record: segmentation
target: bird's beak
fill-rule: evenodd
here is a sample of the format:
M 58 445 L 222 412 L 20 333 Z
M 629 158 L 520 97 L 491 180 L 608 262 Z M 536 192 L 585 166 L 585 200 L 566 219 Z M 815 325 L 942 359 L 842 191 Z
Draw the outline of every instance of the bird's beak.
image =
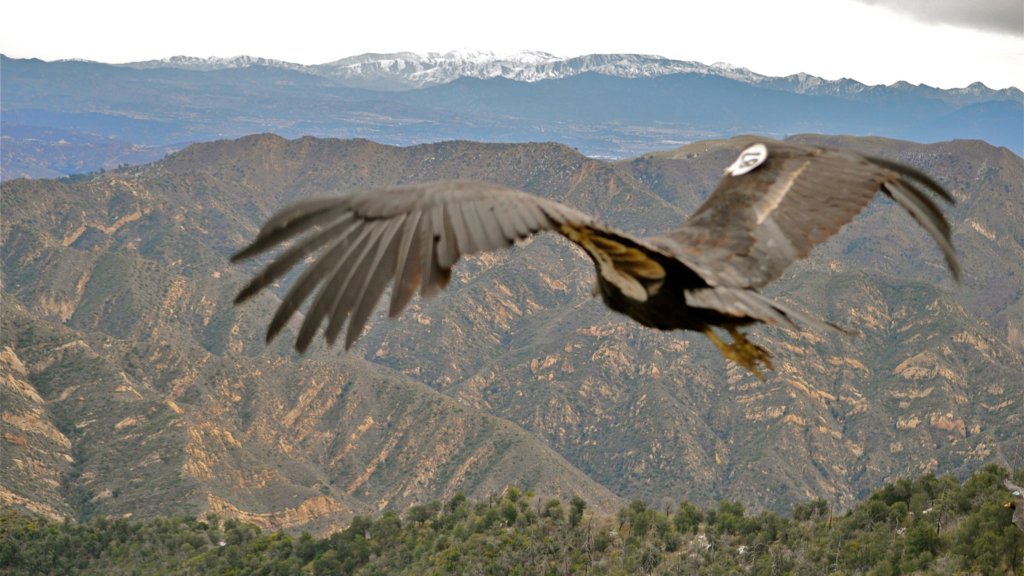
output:
M 1003 506 L 1005 508 L 1015 508 L 1014 502 L 1011 499 L 1010 501 L 1006 501 Z

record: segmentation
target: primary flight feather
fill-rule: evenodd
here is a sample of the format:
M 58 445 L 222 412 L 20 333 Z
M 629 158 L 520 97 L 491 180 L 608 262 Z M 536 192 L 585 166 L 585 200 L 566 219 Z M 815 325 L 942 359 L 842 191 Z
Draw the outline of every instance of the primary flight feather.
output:
M 327 343 L 335 342 L 347 320 L 346 349 L 355 342 L 390 281 L 392 285 L 388 316 L 398 316 L 415 294 L 430 297 L 448 285 L 452 267 L 461 256 L 501 248 L 542 231 L 556 232 L 583 248 L 596 266 L 598 292 L 605 304 L 647 326 L 664 330 L 682 329 L 705 332 L 726 357 L 760 376 L 759 364 L 771 368 L 768 351 L 747 341 L 737 327 L 757 322 L 828 329 L 831 325 L 766 298 L 756 291 L 779 277 L 792 262 L 808 255 L 813 246 L 830 237 L 864 208 L 879 191 L 889 196 L 918 222 L 938 244 L 955 279 L 960 271 L 950 237 L 950 226 L 933 197 L 952 204 L 952 196 L 926 174 L 905 165 L 844 150 L 764 140 L 744 149 L 707 200 L 677 230 L 641 239 L 599 223 L 595 218 L 565 205 L 518 190 L 480 182 L 455 180 L 391 187 L 301 202 L 285 208 L 268 220 L 251 244 L 233 256 L 233 261 L 251 257 L 286 243 L 287 247 L 242 289 L 234 301 L 243 302 L 313 255 L 312 261 L 289 289 L 268 327 L 267 342 L 274 338 L 305 301 L 312 298 L 297 335 L 296 348 L 303 352 L 324 323 Z M 712 328 L 726 328 L 734 342 L 725 343 Z

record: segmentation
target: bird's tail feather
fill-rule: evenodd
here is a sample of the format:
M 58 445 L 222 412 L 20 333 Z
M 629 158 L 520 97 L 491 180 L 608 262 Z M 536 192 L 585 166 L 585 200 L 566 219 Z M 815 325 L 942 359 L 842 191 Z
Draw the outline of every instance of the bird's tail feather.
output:
M 751 318 L 771 324 L 794 329 L 805 327 L 825 332 L 837 332 L 850 333 L 850 331 L 836 325 L 772 300 L 752 290 L 722 287 L 712 287 L 685 291 L 686 302 L 689 306 L 714 310 L 722 313 L 740 318 Z

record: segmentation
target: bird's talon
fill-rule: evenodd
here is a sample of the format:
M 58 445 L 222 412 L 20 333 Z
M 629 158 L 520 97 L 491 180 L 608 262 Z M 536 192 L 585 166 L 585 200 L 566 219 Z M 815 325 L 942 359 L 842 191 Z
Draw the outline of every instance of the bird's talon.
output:
M 764 380 L 764 375 L 759 366 L 763 367 L 769 370 L 774 370 L 769 354 L 764 348 L 752 343 L 740 332 L 734 327 L 729 327 L 728 331 L 733 336 L 733 343 L 726 343 L 708 326 L 705 332 L 725 358 L 746 369 L 760 380 Z

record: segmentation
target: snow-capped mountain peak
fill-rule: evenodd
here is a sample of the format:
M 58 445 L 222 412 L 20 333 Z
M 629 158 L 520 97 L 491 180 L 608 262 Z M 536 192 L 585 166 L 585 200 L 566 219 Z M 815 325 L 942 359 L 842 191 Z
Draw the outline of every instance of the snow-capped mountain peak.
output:
M 135 68 L 178 68 L 196 70 L 212 70 L 261 66 L 287 69 L 330 78 L 352 87 L 380 90 L 408 90 L 443 84 L 462 78 L 500 78 L 528 82 L 558 79 L 586 73 L 592 73 L 629 78 L 652 77 L 681 73 L 718 76 L 745 83 L 795 93 L 854 97 L 866 90 L 883 87 L 871 87 L 851 79 L 829 80 L 803 73 L 782 77 L 767 76 L 727 63 L 719 62 L 709 65 L 693 61 L 674 60 L 654 55 L 630 54 L 594 54 L 566 57 L 540 51 L 522 50 L 508 53 L 471 49 L 420 54 L 412 52 L 368 53 L 310 66 L 251 56 L 237 56 L 229 58 L 180 56 L 123 65 Z M 1017 89 L 991 90 L 979 82 L 961 89 L 945 90 L 899 82 L 887 88 L 902 91 L 931 92 L 932 97 L 962 103 L 1001 99 L 1006 100 L 1021 99 L 1021 91 Z

